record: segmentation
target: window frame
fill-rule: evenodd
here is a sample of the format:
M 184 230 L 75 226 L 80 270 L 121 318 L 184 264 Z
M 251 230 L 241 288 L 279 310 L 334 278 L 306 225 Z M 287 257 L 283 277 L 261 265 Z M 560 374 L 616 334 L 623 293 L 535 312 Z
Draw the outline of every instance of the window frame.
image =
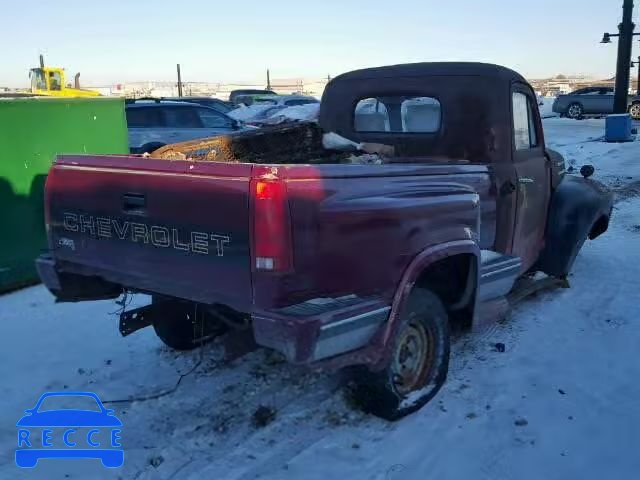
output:
M 210 129 L 233 129 L 234 124 L 233 119 L 225 114 L 214 109 L 209 107 L 201 106 L 195 109 L 202 126 L 201 128 Z M 216 116 L 220 118 L 225 122 L 225 126 L 212 127 L 206 126 L 200 112 L 206 112 L 212 116 Z
M 514 161 L 520 158 L 526 159 L 532 157 L 541 155 L 544 148 L 544 136 L 543 138 L 539 114 L 536 118 L 534 114 L 534 108 L 537 108 L 537 101 L 534 107 L 533 99 L 535 97 L 531 88 L 524 84 L 519 82 L 514 82 L 511 87 L 510 102 L 511 130 L 512 153 Z M 516 93 L 524 95 L 527 102 L 527 124 L 529 129 L 533 124 L 535 135 L 536 144 L 531 146 L 531 131 L 529 130 L 529 148 L 521 149 L 516 149 L 514 106 L 513 98 Z
M 59 71 L 50 71 L 48 74 L 48 86 L 49 90 L 54 91 L 61 91 L 63 88 L 62 81 L 62 77 Z M 56 82 L 56 87 L 58 88 L 54 88 L 54 79 Z
M 32 87 L 36 90 L 47 90 L 47 81 L 45 73 L 42 69 L 34 69 L 32 75 L 31 81 Z
M 166 128 L 166 120 L 163 110 L 153 105 L 137 107 L 129 109 L 125 109 L 125 116 L 127 123 L 127 128 L 138 128 L 151 129 Z M 157 111 L 156 115 L 160 123 L 159 125 L 155 126 L 151 126 L 147 125 L 143 126 L 129 126 L 129 120 L 127 117 L 127 111 L 131 112 L 136 111 Z
M 196 117 L 199 124 L 198 126 L 177 126 L 169 124 L 170 115 L 171 115 L 170 111 L 179 110 L 183 110 L 187 111 L 191 110 L 195 110 L 199 107 L 188 105 L 183 106 L 179 105 L 165 105 L 162 107 L 160 107 L 161 115 L 163 119 L 163 128 L 174 129 L 181 129 L 188 130 L 195 129 L 204 128 L 203 124 L 197 111 L 194 113 Z
M 586 87 L 584 88 L 576 91 L 571 94 L 574 95 L 581 96 L 586 95 L 592 95 L 599 92 L 600 88 L 598 87 Z

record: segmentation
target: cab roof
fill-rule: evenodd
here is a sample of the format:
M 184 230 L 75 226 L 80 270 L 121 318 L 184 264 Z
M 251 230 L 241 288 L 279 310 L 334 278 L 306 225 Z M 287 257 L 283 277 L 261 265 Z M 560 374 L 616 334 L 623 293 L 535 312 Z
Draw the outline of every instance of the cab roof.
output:
M 325 131 L 334 132 L 355 142 L 381 143 L 394 146 L 397 156 L 438 156 L 477 162 L 496 162 L 512 158 L 512 122 L 511 101 L 513 89 L 518 87 L 535 102 L 535 95 L 532 88 L 520 74 L 508 68 L 492 64 L 468 62 L 434 62 L 393 65 L 357 70 L 340 75 L 328 83 L 323 94 L 320 109 L 319 124 Z M 375 99 L 396 98 L 420 98 L 429 98 L 439 105 L 440 119 L 438 131 L 408 132 L 358 130 L 355 126 L 356 109 L 359 102 Z M 532 107 L 537 110 L 537 101 Z
M 414 77 L 427 76 L 475 76 L 492 77 L 498 80 L 527 82 L 520 74 L 508 68 L 493 64 L 474 62 L 421 62 L 368 68 L 352 71 L 335 77 L 331 83 L 352 80 L 360 80 L 378 78 Z

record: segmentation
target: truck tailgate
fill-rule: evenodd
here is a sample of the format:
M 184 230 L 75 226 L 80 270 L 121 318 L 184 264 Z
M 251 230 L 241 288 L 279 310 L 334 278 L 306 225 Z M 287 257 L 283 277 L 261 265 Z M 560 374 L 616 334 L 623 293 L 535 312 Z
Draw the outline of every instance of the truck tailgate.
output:
M 78 273 L 88 272 L 124 286 L 205 302 L 214 298 L 234 308 L 245 309 L 251 302 L 251 267 L 249 241 L 249 187 L 252 165 L 242 164 L 156 160 L 142 157 L 90 156 L 60 156 L 51 170 L 47 181 L 46 196 L 50 248 L 60 268 Z

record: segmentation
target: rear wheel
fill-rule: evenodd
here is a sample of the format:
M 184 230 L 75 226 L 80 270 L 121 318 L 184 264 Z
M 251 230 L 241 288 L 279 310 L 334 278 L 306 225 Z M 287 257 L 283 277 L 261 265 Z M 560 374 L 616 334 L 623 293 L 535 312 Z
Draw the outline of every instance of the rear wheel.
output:
M 630 106 L 629 111 L 629 112 L 631 116 L 634 120 L 640 120 L 640 103 L 635 103 Z
M 358 369 L 354 379 L 356 384 L 355 394 L 356 400 L 365 411 L 389 420 L 396 420 L 419 409 L 435 396 L 445 381 L 448 369 L 450 347 L 449 328 L 446 310 L 438 297 L 431 291 L 415 287 L 409 298 L 405 309 L 401 316 L 399 326 L 388 365 L 382 371 L 372 372 L 364 368 Z
M 580 103 L 574 103 L 570 105 L 569 106 L 567 110 L 567 116 L 572 119 L 578 119 L 582 118 L 584 112 L 583 107 Z
M 162 303 L 159 313 L 155 314 L 152 322 L 156 335 L 169 347 L 176 350 L 192 350 L 224 332 L 225 327 L 217 322 L 213 322 L 204 309 L 195 303 L 176 300 L 166 300 L 154 297 L 153 303 Z

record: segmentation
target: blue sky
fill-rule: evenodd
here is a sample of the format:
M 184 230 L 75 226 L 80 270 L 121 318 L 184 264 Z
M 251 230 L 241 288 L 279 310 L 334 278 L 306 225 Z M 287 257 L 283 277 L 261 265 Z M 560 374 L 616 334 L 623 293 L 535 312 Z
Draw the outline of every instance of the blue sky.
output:
M 514 68 L 529 78 L 545 77 L 562 72 L 610 76 L 615 70 L 616 44 L 602 45 L 598 43 L 604 31 L 615 32 L 622 15 L 622 0 L 328 0 L 312 2 L 299 0 L 244 1 L 188 0 L 112 0 L 96 2 L 91 0 L 35 1 L 19 3 L 14 0 L 0 0 L 2 27 L 0 31 L 0 85 L 27 86 L 27 69 L 37 65 L 39 53 L 44 53 L 48 65 L 65 67 L 69 76 L 81 70 L 83 83 L 96 85 L 135 80 L 174 80 L 176 63 L 181 63 L 184 81 L 255 81 L 263 79 L 265 68 L 270 67 L 273 77 L 321 77 L 338 74 L 359 67 L 418 61 L 465 60 L 494 62 Z M 640 2 L 636 2 L 635 21 L 640 24 Z M 634 41 L 634 56 L 640 55 L 640 43 Z

